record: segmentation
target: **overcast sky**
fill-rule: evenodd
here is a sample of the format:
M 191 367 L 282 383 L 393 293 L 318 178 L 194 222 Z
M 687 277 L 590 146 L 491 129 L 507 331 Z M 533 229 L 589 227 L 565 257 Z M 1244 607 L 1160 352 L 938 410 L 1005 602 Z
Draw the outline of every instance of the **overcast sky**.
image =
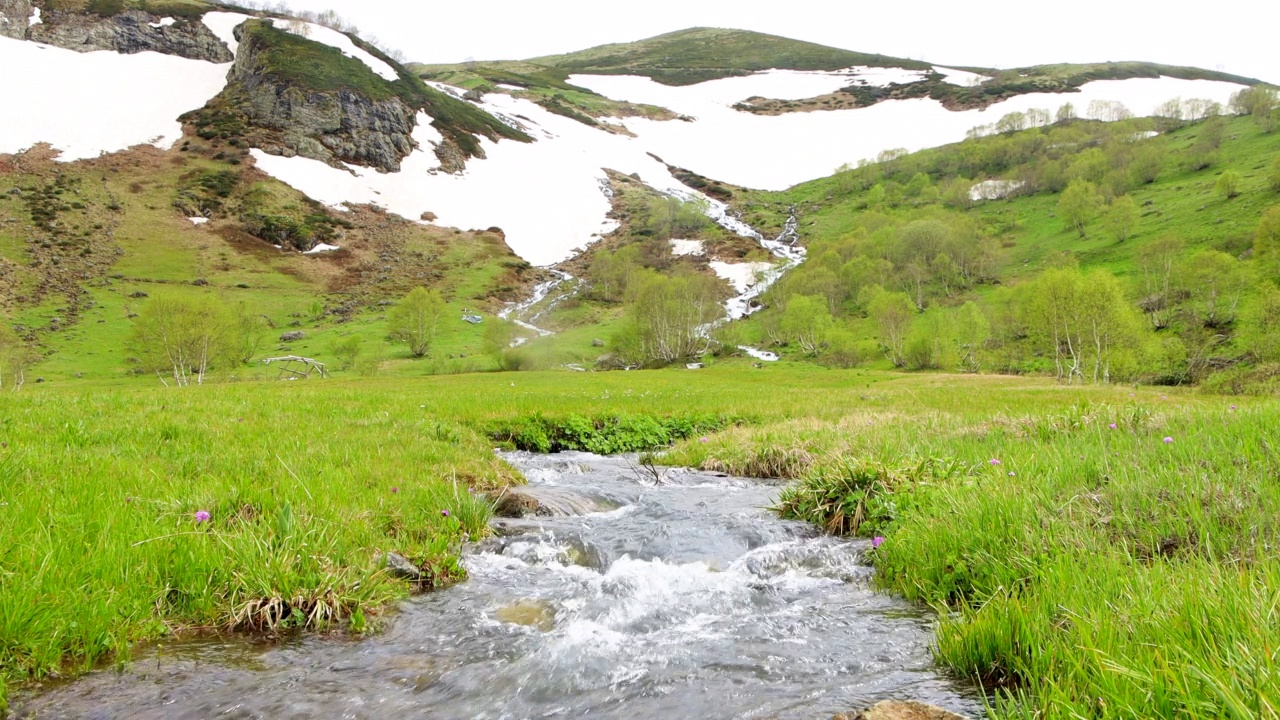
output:
M 566 52 L 612 42 L 625 42 L 693 26 L 731 27 L 771 33 L 849 49 L 926 60 L 939 64 L 1011 67 L 1058 62 L 1140 60 L 1217 69 L 1280 83 L 1280 4 L 1279 0 L 1073 0 L 1069 2 L 916 0 L 912 2 L 849 0 L 645 0 L 609 3 L 601 0 L 549 0 L 454 2 L 411 0 L 291 0 L 292 7 L 313 10 L 334 9 L 388 46 L 402 50 L 410 59 L 423 62 L 458 62 L 468 59 L 516 59 Z

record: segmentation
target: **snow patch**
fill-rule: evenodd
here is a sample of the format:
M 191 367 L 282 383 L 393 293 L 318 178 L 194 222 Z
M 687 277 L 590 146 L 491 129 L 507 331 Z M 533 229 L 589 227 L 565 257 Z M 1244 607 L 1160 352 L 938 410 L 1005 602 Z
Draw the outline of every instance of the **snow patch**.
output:
M 1003 199 L 1023 187 L 1025 183 L 1021 181 L 1003 180 L 988 180 L 972 185 L 970 192 L 970 199 L 974 202 Z
M 191 217 L 187 219 L 194 225 L 198 226 L 203 225 L 209 222 L 209 218 L 199 217 Z
M 669 242 L 672 248 L 672 254 L 676 256 L 701 256 L 706 254 L 704 246 L 702 241 L 696 240 L 670 239 Z
M 29 27 L 31 27 L 42 23 L 41 9 L 37 7 L 32 7 L 32 14 L 28 20 Z
M 416 126 L 412 134 L 412 138 L 419 144 L 420 148 L 424 148 L 438 145 L 444 141 L 444 137 L 432 124 L 433 118 L 424 111 L 420 111 L 417 116 L 416 121 Z
M 739 293 L 745 293 L 751 288 L 760 282 L 761 275 L 773 267 L 773 263 L 763 262 L 739 263 L 730 263 L 714 261 L 708 264 L 715 274 L 721 278 L 729 281 L 735 290 Z
M 399 80 L 399 74 L 392 66 L 365 50 L 359 47 L 345 34 L 324 26 L 295 20 L 277 23 L 276 27 L 281 28 L 296 35 L 336 48 L 349 57 L 359 60 L 365 64 L 376 74 L 389 81 Z
M 174 25 L 176 21 L 173 17 L 166 17 L 157 22 L 149 23 L 150 27 L 157 28 L 168 27 Z
M 324 253 L 333 252 L 341 249 L 339 246 L 322 243 L 316 244 L 316 246 L 309 250 L 304 252 L 305 255 L 316 255 Z
M 0 68 L 22 68 L 22 72 L 0 72 L 0 97 L 15 99 L 21 111 L 0 112 L 0 153 L 18 152 L 44 141 L 62 151 L 62 161 L 82 160 L 144 143 L 167 148 L 183 137 L 178 116 L 200 106 L 223 89 L 230 64 L 219 65 L 152 52 L 124 55 L 108 51 L 83 53 L 0 36 Z
M 972 87 L 982 83 L 991 79 L 990 77 L 967 71 L 939 66 L 934 66 L 934 70 L 944 76 L 944 82 L 954 85 L 966 87 Z
M 238 42 L 235 37 L 234 30 L 246 21 L 255 18 L 246 14 L 230 12 L 208 12 L 201 19 L 214 35 L 227 45 L 232 54 L 236 54 L 238 50 Z

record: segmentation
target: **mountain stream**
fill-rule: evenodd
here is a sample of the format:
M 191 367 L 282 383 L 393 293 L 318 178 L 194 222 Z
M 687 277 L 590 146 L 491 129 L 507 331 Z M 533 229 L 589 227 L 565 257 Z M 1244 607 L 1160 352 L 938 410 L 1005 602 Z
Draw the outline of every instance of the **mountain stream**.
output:
M 526 490 L 556 515 L 494 522 L 497 535 L 466 548 L 464 560 L 470 579 L 448 589 L 418 596 L 404 603 L 380 634 L 361 640 L 308 636 L 272 643 L 233 638 L 172 643 L 139 652 L 127 670 L 104 670 L 17 703 L 18 717 L 65 718 L 629 718 L 826 718 L 886 699 L 917 699 L 975 717 L 982 707 L 971 689 L 935 674 L 930 659 L 931 619 L 901 601 L 870 589 L 869 542 L 822 537 L 805 524 L 778 520 L 768 509 L 779 488 L 770 483 L 686 470 L 647 471 L 628 458 L 573 453 L 542 456 L 517 453 L 505 456 L 531 481 Z

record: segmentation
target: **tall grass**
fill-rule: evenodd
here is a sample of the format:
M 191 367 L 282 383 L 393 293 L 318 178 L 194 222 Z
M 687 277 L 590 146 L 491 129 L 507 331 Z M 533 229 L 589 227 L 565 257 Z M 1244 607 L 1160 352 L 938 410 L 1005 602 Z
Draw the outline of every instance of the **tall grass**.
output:
M 350 617 L 361 631 L 370 616 L 410 589 L 381 570 L 377 554 L 395 550 L 424 569 L 428 585 L 448 582 L 462 575 L 455 556 L 459 540 L 485 532 L 489 507 L 468 489 L 505 483 L 511 473 L 490 453 L 488 442 L 470 430 L 402 407 L 392 412 L 362 398 L 273 391 L 249 393 L 226 390 L 210 392 L 121 392 L 92 395 L 33 395 L 3 399 L 0 414 L 0 678 L 10 682 L 80 671 L 111 655 L 124 660 L 134 642 L 184 629 L 278 631 L 290 628 L 340 629 Z

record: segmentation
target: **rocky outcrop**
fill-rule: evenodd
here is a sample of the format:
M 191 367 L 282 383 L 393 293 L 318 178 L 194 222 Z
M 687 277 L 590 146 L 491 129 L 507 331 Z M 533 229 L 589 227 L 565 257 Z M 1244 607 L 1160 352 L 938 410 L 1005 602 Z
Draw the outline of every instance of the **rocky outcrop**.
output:
M 27 0 L 0 0 L 0 11 L 10 22 L 0 24 L 0 33 L 81 52 L 106 50 L 130 54 L 150 51 L 214 63 L 229 63 L 235 58 L 226 45 L 198 18 L 166 18 L 138 10 L 129 10 L 110 17 L 53 10 L 43 13 L 42 22 L 26 27 L 31 5 Z M 10 34 L 14 23 L 13 14 L 22 12 L 22 5 L 27 7 L 27 15 L 22 17 L 23 35 Z
M 340 163 L 349 163 L 394 172 L 399 170 L 401 161 L 418 147 L 411 136 L 416 124 L 416 111 L 398 97 L 376 100 L 349 89 L 321 92 L 277 80 L 265 67 L 263 41 L 254 35 L 242 33 L 242 29 L 236 31 L 242 42 L 223 99 L 244 116 L 249 125 L 266 133 L 256 133 L 251 139 L 254 145 L 271 154 L 290 156 L 299 155 L 340 167 Z
M 15 39 L 25 39 L 29 29 L 29 20 L 33 14 L 31 1 L 27 0 L 0 0 L 0 37 L 7 37 Z

